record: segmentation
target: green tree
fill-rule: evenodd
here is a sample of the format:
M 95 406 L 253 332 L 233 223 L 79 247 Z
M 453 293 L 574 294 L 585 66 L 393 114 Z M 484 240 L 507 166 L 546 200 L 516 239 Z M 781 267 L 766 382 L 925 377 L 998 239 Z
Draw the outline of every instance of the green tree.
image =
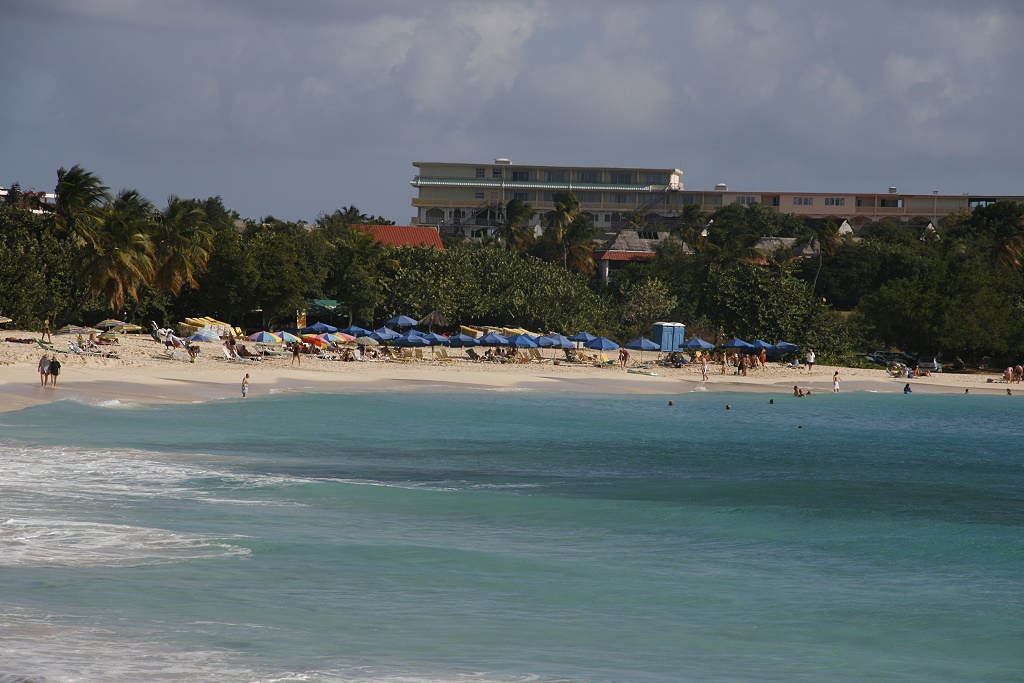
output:
M 84 250 L 81 271 L 89 293 L 101 297 L 101 302 L 111 312 L 122 312 L 128 300 L 138 300 L 140 289 L 151 282 L 155 274 L 155 264 L 153 244 L 149 234 L 155 208 L 135 190 L 122 190 L 104 213 L 103 218 Z
M 70 238 L 81 246 L 89 245 L 95 249 L 99 244 L 98 234 L 111 200 L 109 190 L 98 177 L 75 164 L 69 171 L 62 168 L 57 171 L 58 181 L 55 191 L 57 198 L 54 217 L 54 222 L 59 234 Z
M 669 288 L 660 280 L 656 278 L 646 278 L 629 286 L 623 290 L 622 315 L 623 320 L 630 324 L 630 328 L 627 332 L 627 336 L 640 335 L 646 336 L 652 328 L 654 322 L 663 318 L 676 308 L 677 300 L 670 292 Z
M 178 296 L 184 286 L 199 288 L 198 276 L 206 270 L 214 246 L 214 234 L 212 228 L 207 224 L 204 210 L 198 202 L 182 200 L 175 196 L 170 196 L 165 210 L 157 217 L 152 226 L 152 238 L 155 254 L 155 271 L 153 283 L 155 289 Z
M 565 235 L 567 231 L 577 218 L 580 212 L 580 203 L 573 192 L 563 192 L 554 196 L 554 208 L 544 214 L 543 223 L 549 234 L 551 240 L 562 250 L 562 257 L 563 267 L 568 267 L 568 247 L 565 242 Z
M 499 225 L 497 235 L 506 249 L 524 254 L 529 252 L 535 240 L 534 229 L 530 224 L 535 212 L 532 206 L 528 203 L 514 198 L 506 204 L 504 219 Z

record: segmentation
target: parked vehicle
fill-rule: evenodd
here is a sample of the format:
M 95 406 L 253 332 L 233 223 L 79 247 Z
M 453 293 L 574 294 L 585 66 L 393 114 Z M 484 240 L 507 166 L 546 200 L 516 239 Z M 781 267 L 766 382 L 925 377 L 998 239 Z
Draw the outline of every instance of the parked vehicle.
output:
M 937 356 L 922 356 L 917 361 L 917 367 L 922 370 L 925 370 L 929 372 L 942 373 L 942 365 Z

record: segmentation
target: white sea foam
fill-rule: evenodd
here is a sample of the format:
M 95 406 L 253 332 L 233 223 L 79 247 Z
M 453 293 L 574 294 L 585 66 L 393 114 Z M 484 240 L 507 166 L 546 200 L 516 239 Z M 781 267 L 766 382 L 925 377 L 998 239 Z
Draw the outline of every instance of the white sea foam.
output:
M 207 558 L 250 555 L 250 549 L 232 543 L 227 539 L 134 526 L 40 518 L 32 519 L 11 519 L 0 525 L 0 566 L 135 566 Z

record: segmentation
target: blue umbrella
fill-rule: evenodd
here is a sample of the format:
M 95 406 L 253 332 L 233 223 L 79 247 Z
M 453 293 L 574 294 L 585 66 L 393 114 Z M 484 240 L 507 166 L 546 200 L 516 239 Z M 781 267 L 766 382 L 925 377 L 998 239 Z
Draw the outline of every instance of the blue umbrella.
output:
M 593 335 L 588 332 L 582 331 L 567 338 L 570 340 L 576 342 L 580 342 L 587 343 L 592 341 L 597 338 Z
M 766 349 L 766 354 L 773 357 L 779 356 L 794 352 L 798 350 L 798 345 L 783 341 L 779 341 L 772 346 Z
M 585 343 L 584 346 L 591 349 L 604 351 L 615 350 L 619 348 L 619 345 L 613 341 L 602 336 L 603 337 L 597 337 Z
M 397 338 L 402 335 L 387 327 L 383 327 L 376 330 L 368 336 L 372 336 L 377 335 L 379 341 L 389 341 Z
M 419 321 L 404 315 L 400 314 L 384 322 L 387 325 L 394 325 L 400 327 L 411 327 L 417 325 Z
M 682 345 L 686 348 L 695 349 L 710 349 L 714 348 L 714 345 L 703 340 L 698 337 L 694 337 L 689 340 Z
M 422 338 L 428 341 L 432 345 L 440 345 L 448 343 L 449 339 L 444 335 L 439 334 L 435 333 L 429 333 L 427 334 L 421 334 Z
M 393 345 L 399 347 L 418 347 L 429 346 L 430 342 L 419 335 L 415 334 L 406 334 L 400 336 L 393 341 Z
M 642 337 L 623 345 L 628 349 L 644 351 L 651 351 L 660 350 L 660 345 L 643 337 Z
M 448 345 L 455 348 L 469 346 L 478 346 L 480 342 L 475 338 L 465 334 L 461 333 L 448 338 Z
M 753 348 L 752 345 L 738 338 L 735 338 L 722 345 L 723 348 Z
M 192 335 L 183 339 L 184 341 L 220 342 L 219 336 L 214 332 L 206 328 L 201 328 Z
M 350 326 L 339 331 L 343 332 L 342 333 L 357 337 L 364 336 L 368 336 L 371 331 L 354 325 L 350 325 Z
M 754 342 L 750 345 L 756 349 L 762 349 L 760 348 L 768 349 L 772 347 L 772 344 L 759 339 Z
M 508 338 L 508 344 L 523 348 L 537 348 L 538 344 L 533 336 L 526 334 L 518 334 Z
M 656 351 L 661 349 L 661 345 L 642 337 L 623 345 L 628 349 L 638 350 L 641 352 L 640 357 L 641 363 L 643 357 L 642 355 L 643 351 Z
M 480 345 L 487 346 L 507 346 L 509 343 L 508 339 L 503 336 L 493 332 L 489 332 L 481 337 L 479 340 Z
M 570 349 L 574 347 L 574 345 L 572 341 L 560 334 L 556 333 L 542 336 L 537 339 L 538 346 L 547 348 L 550 347 L 555 347 L 565 349 Z
M 322 334 L 326 332 L 334 333 L 338 331 L 338 328 L 321 322 L 318 322 L 310 326 L 305 327 L 300 330 L 300 334 Z

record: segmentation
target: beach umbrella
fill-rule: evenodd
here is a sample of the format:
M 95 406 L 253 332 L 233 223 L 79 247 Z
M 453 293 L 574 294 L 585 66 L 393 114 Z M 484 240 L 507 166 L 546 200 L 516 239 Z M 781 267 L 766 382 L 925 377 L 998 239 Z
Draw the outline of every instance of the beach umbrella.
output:
M 508 338 L 508 343 L 511 345 L 523 348 L 536 348 L 539 346 L 536 340 L 533 336 L 526 334 L 517 334 L 519 335 L 514 335 Z
M 724 348 L 749 349 L 754 347 L 749 343 L 737 338 L 733 338 L 721 346 Z
M 67 324 L 53 333 L 58 335 L 75 334 L 87 334 L 100 332 L 100 330 L 90 327 L 78 326 Z
M 592 341 L 597 338 L 593 335 L 586 331 L 582 331 L 571 336 L 567 338 L 574 342 L 581 342 L 585 344 Z
M 383 327 L 374 331 L 370 336 L 374 336 L 380 341 L 390 341 L 402 335 L 387 327 Z
M 317 336 L 329 344 L 333 344 L 342 343 L 354 340 L 356 338 L 349 335 L 345 335 L 338 333 L 324 333 Z
M 399 327 L 411 327 L 417 325 L 417 320 L 405 315 L 399 314 L 384 322 L 387 325 L 393 325 Z
M 4 316 L 0 315 L 0 324 L 3 324 L 13 322 L 13 319 L 6 316 Z
M 470 346 L 477 346 L 480 344 L 479 340 L 463 333 L 448 338 L 448 345 L 455 348 Z
M 364 346 L 376 346 L 381 343 L 377 340 L 370 336 L 362 336 L 358 337 L 354 340 L 357 345 Z
M 546 335 L 544 335 L 537 338 L 537 342 L 538 346 L 546 348 L 555 347 L 565 349 L 570 349 L 574 347 L 573 341 L 562 335 L 557 333 Z
M 449 338 L 445 335 L 434 333 L 429 333 L 427 334 L 421 334 L 422 338 L 426 339 L 431 345 L 441 345 L 449 343 Z
M 756 342 L 751 343 L 751 346 L 756 349 L 763 349 L 761 348 L 767 349 L 773 346 L 769 343 L 759 339 L 754 341 Z
M 619 348 L 619 345 L 613 341 L 603 336 L 601 337 L 597 337 L 583 344 L 586 348 L 603 351 L 615 350 Z
M 272 333 L 265 331 L 261 331 L 245 337 L 247 341 L 259 343 L 280 343 L 281 339 Z
M 489 332 L 484 335 L 478 340 L 480 345 L 485 346 L 506 346 L 510 344 L 507 338 L 494 332 Z
M 145 328 L 141 326 L 133 324 L 128 323 L 124 323 L 115 327 L 108 329 L 108 332 L 122 333 L 139 332 L 143 331 Z
M 338 332 L 338 328 L 321 322 L 317 322 L 312 325 L 305 327 L 300 330 L 300 334 L 322 334 L 327 332 L 334 333 Z
M 371 331 L 354 325 L 350 325 L 350 326 L 340 330 L 338 332 L 350 335 L 354 337 L 361 337 L 369 335 Z
M 275 336 L 279 337 L 281 341 L 285 342 L 292 343 L 300 341 L 299 337 L 285 331 L 279 331 L 273 333 Z
M 641 337 L 624 345 L 625 348 L 633 350 L 640 350 L 640 357 L 641 363 L 643 358 L 643 351 L 656 351 L 661 349 L 660 345 L 648 339 Z
M 94 327 L 99 329 L 104 330 L 115 327 L 122 326 L 128 324 L 124 321 L 117 320 L 110 318 L 112 319 L 107 319 L 95 324 Z
M 779 341 L 767 349 L 766 350 L 767 355 L 774 357 L 796 352 L 799 348 L 798 345 L 783 341 Z
M 429 346 L 430 342 L 423 337 L 417 334 L 405 334 L 398 337 L 392 342 L 394 346 L 401 347 L 418 347 Z
M 208 328 L 203 327 L 199 329 L 193 334 L 183 339 L 183 341 L 220 342 L 220 336 Z
M 326 347 L 330 344 L 318 335 L 314 334 L 303 334 L 301 340 L 304 342 L 309 343 L 315 346 L 322 347 Z
M 416 323 L 422 325 L 427 325 L 429 330 L 436 325 L 440 327 L 450 327 L 450 321 L 437 311 L 433 311 Z
M 695 349 L 710 349 L 714 348 L 714 345 L 701 339 L 698 337 L 693 337 L 682 345 L 684 348 Z

